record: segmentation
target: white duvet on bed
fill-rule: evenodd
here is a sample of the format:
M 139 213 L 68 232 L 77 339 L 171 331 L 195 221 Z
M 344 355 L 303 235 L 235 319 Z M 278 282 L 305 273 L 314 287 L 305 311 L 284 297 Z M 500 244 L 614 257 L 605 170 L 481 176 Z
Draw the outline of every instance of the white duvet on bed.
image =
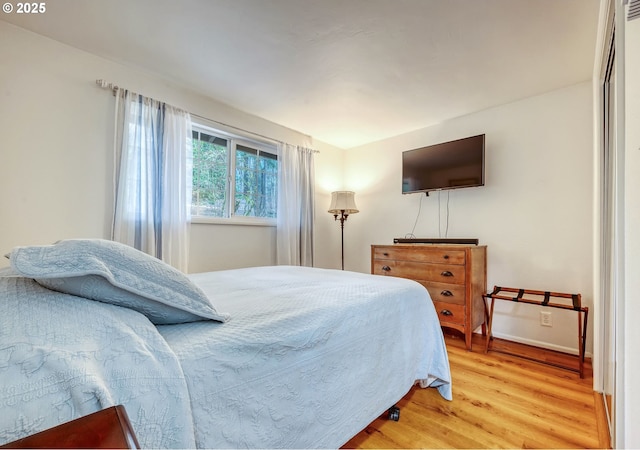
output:
M 450 373 L 445 345 L 434 307 L 425 288 L 410 280 L 331 270 L 279 266 L 232 270 L 190 275 L 191 279 L 210 296 L 218 308 L 230 314 L 231 320 L 223 324 L 210 321 L 158 326 L 160 332 L 178 357 L 188 385 L 197 446 L 211 448 L 334 448 L 342 445 L 407 393 L 416 380 L 437 387 L 444 398 L 451 399 Z

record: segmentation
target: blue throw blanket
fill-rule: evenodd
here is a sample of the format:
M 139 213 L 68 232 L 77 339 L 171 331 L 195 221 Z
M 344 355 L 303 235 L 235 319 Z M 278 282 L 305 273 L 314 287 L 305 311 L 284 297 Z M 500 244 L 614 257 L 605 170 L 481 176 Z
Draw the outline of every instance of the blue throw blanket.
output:
M 0 445 L 110 406 L 124 404 L 142 448 L 195 448 L 188 390 L 178 360 L 156 328 L 145 316 L 133 310 L 49 290 L 30 279 L 14 275 L 11 269 L 2 269 L 0 273 Z

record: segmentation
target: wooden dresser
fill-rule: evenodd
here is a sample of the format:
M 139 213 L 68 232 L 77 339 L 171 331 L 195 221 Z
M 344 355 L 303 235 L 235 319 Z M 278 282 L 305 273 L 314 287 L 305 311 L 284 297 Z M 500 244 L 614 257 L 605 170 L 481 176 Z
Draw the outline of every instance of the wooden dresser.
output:
M 486 292 L 486 246 L 465 245 L 399 244 L 393 245 L 371 245 L 371 274 L 394 276 L 415 280 L 426 287 L 434 303 L 441 325 L 461 331 L 464 335 L 467 350 L 471 350 L 472 332 L 481 325 L 485 334 L 486 318 L 483 296 Z

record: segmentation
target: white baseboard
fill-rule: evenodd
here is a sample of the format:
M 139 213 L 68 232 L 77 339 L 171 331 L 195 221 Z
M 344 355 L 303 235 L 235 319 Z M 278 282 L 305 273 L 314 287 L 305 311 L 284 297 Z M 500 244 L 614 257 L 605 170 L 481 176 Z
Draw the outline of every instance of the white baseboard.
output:
M 577 348 L 573 348 L 552 344 L 545 342 L 529 339 L 523 338 L 518 336 L 514 336 L 500 333 L 492 333 L 494 337 L 514 342 L 532 346 L 565 353 L 575 355 L 577 356 L 579 353 Z M 585 357 L 590 358 L 593 356 L 590 352 L 585 352 Z

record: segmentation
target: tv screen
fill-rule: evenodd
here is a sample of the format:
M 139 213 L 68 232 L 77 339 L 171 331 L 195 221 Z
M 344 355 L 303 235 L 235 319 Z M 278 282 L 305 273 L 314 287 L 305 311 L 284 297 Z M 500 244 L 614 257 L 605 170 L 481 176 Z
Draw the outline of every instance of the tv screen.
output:
M 479 135 L 402 152 L 402 194 L 437 190 L 480 186 L 484 186 L 484 152 L 485 134 Z

